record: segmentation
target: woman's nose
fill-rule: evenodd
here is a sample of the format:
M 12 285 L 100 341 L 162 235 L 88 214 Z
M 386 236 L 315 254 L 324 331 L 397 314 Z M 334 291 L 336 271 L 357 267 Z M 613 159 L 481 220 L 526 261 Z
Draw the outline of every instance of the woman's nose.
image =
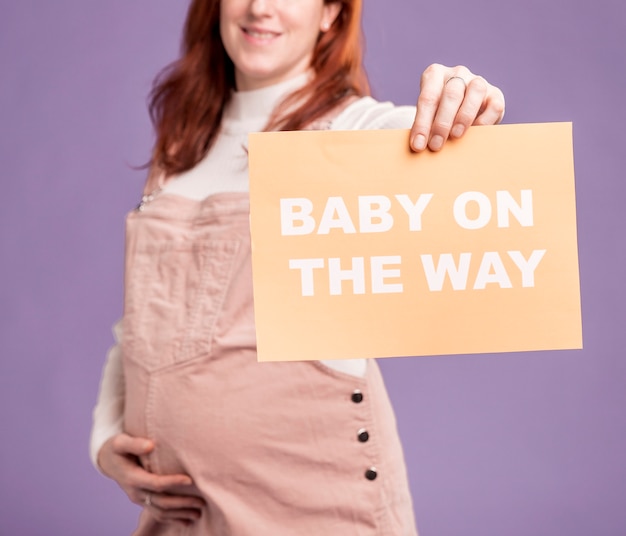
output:
M 256 17 L 260 17 L 267 16 L 272 14 L 274 8 L 275 0 L 250 0 L 249 5 L 249 10 L 250 14 Z

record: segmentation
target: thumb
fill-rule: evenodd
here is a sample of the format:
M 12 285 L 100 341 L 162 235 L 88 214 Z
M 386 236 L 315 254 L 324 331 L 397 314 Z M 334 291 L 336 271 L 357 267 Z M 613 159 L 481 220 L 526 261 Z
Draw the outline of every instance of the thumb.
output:
M 117 435 L 113 441 L 113 448 L 116 453 L 122 455 L 130 455 L 141 456 L 150 453 L 154 448 L 154 443 L 150 439 L 141 437 L 134 437 L 124 433 L 122 433 Z

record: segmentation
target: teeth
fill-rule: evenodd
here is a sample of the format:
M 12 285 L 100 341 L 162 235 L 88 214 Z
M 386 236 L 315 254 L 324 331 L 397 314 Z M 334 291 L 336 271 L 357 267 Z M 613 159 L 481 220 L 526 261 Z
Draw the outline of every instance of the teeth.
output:
M 246 30 L 246 33 L 251 36 L 256 38 L 263 39 L 268 39 L 274 36 L 274 34 L 270 32 L 259 32 L 250 30 Z

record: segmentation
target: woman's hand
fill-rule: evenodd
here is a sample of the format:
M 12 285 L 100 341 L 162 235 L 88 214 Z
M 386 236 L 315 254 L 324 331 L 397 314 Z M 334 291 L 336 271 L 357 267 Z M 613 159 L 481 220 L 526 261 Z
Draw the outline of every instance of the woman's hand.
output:
M 471 125 L 491 125 L 499 123 L 503 118 L 505 107 L 504 95 L 500 89 L 490 84 L 483 78 L 474 74 L 464 66 L 450 67 L 432 63 L 422 74 L 415 121 L 411 130 L 410 141 L 412 149 L 418 152 L 428 148 L 434 151 L 440 150 L 448 138 L 460 138 Z
M 204 502 L 196 496 L 180 492 L 186 488 L 191 492 L 193 483 L 190 477 L 184 474 L 159 475 L 148 472 L 139 464 L 139 456 L 149 454 L 154 448 L 154 443 L 149 439 L 133 437 L 123 433 L 114 436 L 104 443 L 98 454 L 98 463 L 104 474 L 116 481 L 128 496 L 131 501 L 149 510 L 155 519 L 161 522 L 180 522 L 188 524 L 197 520 L 200 516 Z

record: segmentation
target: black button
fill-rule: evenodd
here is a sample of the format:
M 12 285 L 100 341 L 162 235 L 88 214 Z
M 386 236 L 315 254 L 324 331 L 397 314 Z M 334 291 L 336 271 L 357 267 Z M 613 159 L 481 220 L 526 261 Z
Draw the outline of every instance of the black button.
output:
M 365 473 L 365 477 L 369 480 L 372 481 L 376 479 L 377 477 L 377 472 L 375 467 L 370 467 L 372 468 L 367 469 Z
M 363 399 L 363 395 L 359 389 L 355 390 L 351 396 L 351 400 L 355 403 L 361 403 Z
M 363 443 L 368 441 L 369 437 L 369 433 L 364 429 L 360 429 L 357 433 L 358 440 Z

